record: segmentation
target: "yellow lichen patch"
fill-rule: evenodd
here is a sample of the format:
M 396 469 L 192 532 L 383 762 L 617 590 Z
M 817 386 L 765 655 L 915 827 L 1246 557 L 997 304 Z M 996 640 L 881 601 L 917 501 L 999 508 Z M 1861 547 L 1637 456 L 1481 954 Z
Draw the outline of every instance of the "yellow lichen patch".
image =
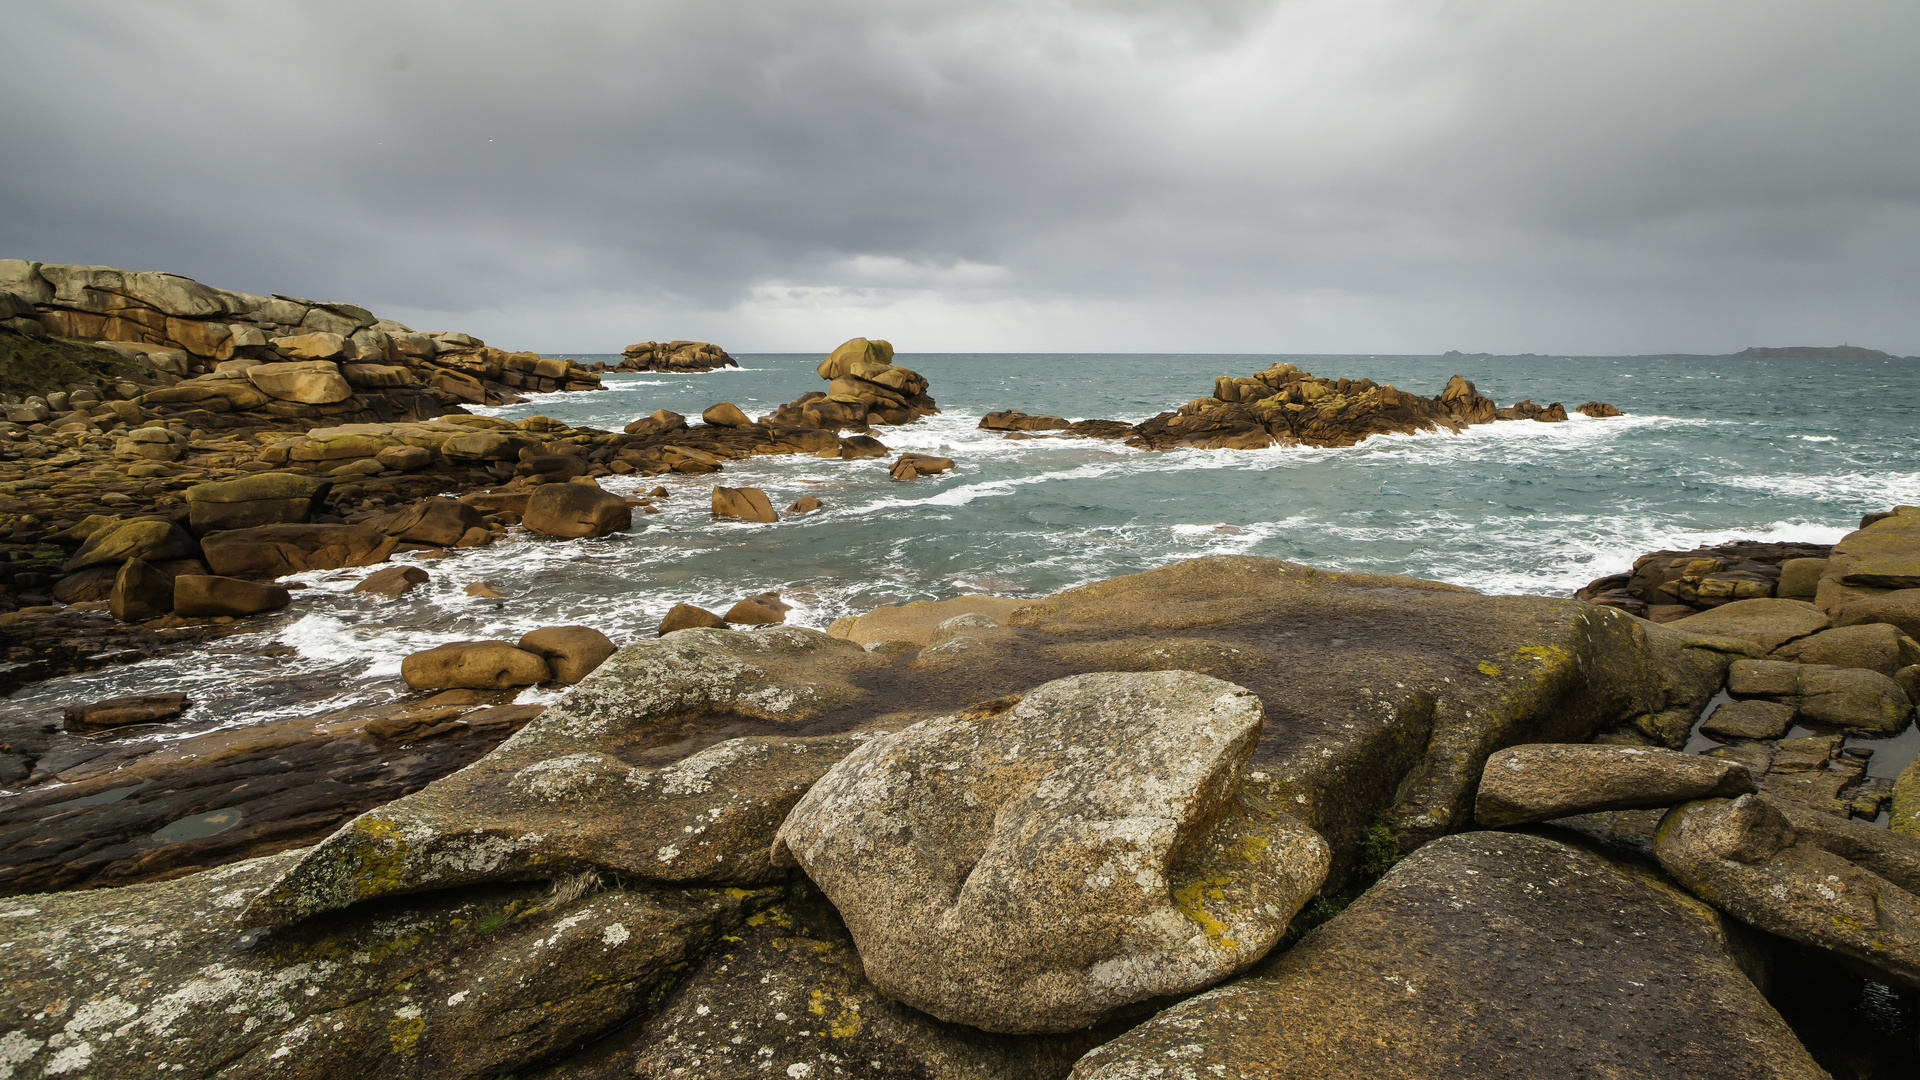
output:
M 1501 669 L 1490 662 L 1482 661 L 1477 666 L 1477 670 L 1484 675 L 1491 677 L 1498 677 L 1501 673 Z
M 410 1057 L 414 1054 L 425 1027 L 424 1019 L 414 1017 L 398 1017 L 389 1022 L 389 1038 L 394 1054 L 403 1057 Z
M 391 821 L 373 817 L 367 817 L 353 823 L 352 829 L 366 838 L 355 850 L 355 865 L 351 871 L 356 891 L 360 899 L 368 899 L 403 888 L 407 849 L 400 827 Z
M 789 915 L 779 906 L 774 906 L 749 916 L 746 920 L 746 925 L 750 927 L 756 927 L 770 922 L 777 926 L 788 929 L 792 929 L 793 924 Z
M 721 890 L 728 896 L 736 900 L 745 900 L 754 895 L 754 891 L 731 887 Z
M 1237 942 L 1225 936 L 1229 928 L 1209 913 L 1203 905 L 1206 900 L 1225 900 L 1223 887 L 1232 883 L 1231 876 L 1199 877 L 1183 887 L 1174 890 L 1172 895 L 1175 905 L 1184 916 L 1202 928 L 1210 943 L 1219 948 L 1226 949 L 1237 948 Z
M 1241 857 L 1250 862 L 1259 862 L 1270 844 L 1270 839 L 1262 835 L 1250 833 L 1237 838 L 1240 844 L 1238 853 Z
M 829 1004 L 838 1004 L 837 1014 L 828 1022 L 826 1033 L 833 1038 L 850 1038 L 859 1033 L 862 1027 L 857 1005 L 837 1001 L 834 995 L 823 987 L 810 991 L 808 1010 L 815 1015 L 826 1019 Z

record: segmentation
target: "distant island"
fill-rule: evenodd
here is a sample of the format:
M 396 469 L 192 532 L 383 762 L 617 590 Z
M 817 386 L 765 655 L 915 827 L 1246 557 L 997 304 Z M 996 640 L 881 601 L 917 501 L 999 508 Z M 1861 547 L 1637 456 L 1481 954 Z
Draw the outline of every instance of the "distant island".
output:
M 1737 353 L 1725 354 L 1690 354 L 1668 353 L 1642 355 L 1665 358 L 1720 359 L 1920 359 L 1920 357 L 1902 357 L 1879 350 L 1848 345 L 1830 346 L 1750 347 Z M 1449 350 L 1442 355 L 1449 357 L 1474 358 L 1491 358 L 1497 356 L 1516 358 L 1545 358 L 1556 354 L 1523 353 L 1519 354 L 1466 353 L 1458 350 Z

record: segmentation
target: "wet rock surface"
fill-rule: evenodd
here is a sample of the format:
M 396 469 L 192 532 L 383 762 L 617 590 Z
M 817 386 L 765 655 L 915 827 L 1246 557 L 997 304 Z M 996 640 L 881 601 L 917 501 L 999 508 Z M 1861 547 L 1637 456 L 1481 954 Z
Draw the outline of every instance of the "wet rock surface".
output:
M 1711 909 L 1646 872 L 1540 836 L 1475 832 L 1441 839 L 1417 850 L 1351 906 L 1253 975 L 1184 1002 L 1087 1055 L 1073 1071 L 1074 1080 L 1201 1080 L 1213 1077 L 1535 1077 L 1566 1072 L 1573 1062 L 1600 1075 L 1709 1078 L 1826 1077 L 1741 968 L 1732 929 Z

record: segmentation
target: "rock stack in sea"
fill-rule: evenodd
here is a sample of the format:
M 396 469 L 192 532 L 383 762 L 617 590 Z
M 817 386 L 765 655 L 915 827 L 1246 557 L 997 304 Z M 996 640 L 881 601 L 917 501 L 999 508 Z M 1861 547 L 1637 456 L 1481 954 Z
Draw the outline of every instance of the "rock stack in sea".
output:
M 726 367 L 738 367 L 737 361 L 717 346 L 706 342 L 678 340 L 665 343 L 650 341 L 629 345 L 623 351 L 623 358 L 615 370 L 675 373 L 700 372 Z
M 1060 437 L 1116 438 L 1143 449 L 1258 449 L 1271 446 L 1345 447 L 1375 435 L 1443 431 L 1456 433 L 1468 426 L 1502 420 L 1567 421 L 1567 411 L 1558 401 L 1542 407 L 1526 399 L 1503 409 L 1479 393 L 1472 382 L 1455 374 L 1438 397 L 1423 397 L 1366 379 L 1320 379 L 1290 363 L 1277 363 L 1252 377 L 1218 377 L 1211 394 L 1132 426 L 1117 421 L 1087 420 L 1071 423 L 1062 418 L 1011 410 L 987 413 L 979 427 L 1009 432 L 1009 438 L 1031 438 L 1036 433 L 1053 433 Z M 1585 416 L 1600 418 L 1622 415 L 1610 405 L 1590 401 L 1578 409 Z

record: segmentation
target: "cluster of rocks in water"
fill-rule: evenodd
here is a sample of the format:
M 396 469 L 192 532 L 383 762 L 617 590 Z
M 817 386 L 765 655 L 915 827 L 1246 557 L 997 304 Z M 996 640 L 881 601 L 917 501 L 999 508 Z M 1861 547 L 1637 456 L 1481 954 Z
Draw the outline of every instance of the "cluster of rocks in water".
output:
M 614 370 L 677 373 L 709 371 L 725 367 L 739 367 L 737 361 L 723 350 L 711 343 L 681 340 L 664 343 L 649 341 L 627 346 Z
M 1504 408 L 1478 393 L 1472 381 L 1455 374 L 1440 394 L 1430 399 L 1367 379 L 1320 379 L 1290 363 L 1277 363 L 1252 377 L 1217 377 L 1212 394 L 1136 424 L 1104 420 L 1069 421 L 1064 418 L 1012 410 L 987 413 L 979 427 L 1008 433 L 1010 439 L 1051 436 L 1116 439 L 1142 449 L 1259 449 L 1272 446 L 1346 447 L 1375 435 L 1460 431 L 1468 426 L 1504 420 L 1567 421 L 1567 409 L 1557 401 L 1543 407 L 1526 399 Z M 1589 401 L 1574 410 L 1593 419 L 1622 416 L 1612 405 Z

